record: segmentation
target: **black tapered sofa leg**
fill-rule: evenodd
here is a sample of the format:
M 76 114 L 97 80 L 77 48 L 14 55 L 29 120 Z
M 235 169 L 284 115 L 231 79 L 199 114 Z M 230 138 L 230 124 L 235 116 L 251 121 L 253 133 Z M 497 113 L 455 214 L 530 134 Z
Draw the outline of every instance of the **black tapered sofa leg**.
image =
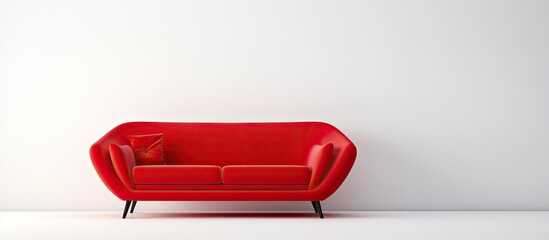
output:
M 315 201 L 311 201 L 313 207 L 316 214 L 317 213 L 318 215 L 318 210 L 316 206 Z
M 319 214 L 321 219 L 324 218 L 320 202 L 321 201 L 317 201 L 317 206 Z
M 133 213 L 136 205 L 137 201 L 132 201 L 131 210 L 130 208 L 130 213 Z
M 131 201 L 126 201 L 125 208 L 124 207 L 123 217 L 121 218 L 125 219 L 129 209 Z
M 320 201 L 314 201 L 312 202 L 314 207 L 318 214 L 319 214 L 320 218 L 324 218 L 323 215 L 322 209 L 321 206 Z

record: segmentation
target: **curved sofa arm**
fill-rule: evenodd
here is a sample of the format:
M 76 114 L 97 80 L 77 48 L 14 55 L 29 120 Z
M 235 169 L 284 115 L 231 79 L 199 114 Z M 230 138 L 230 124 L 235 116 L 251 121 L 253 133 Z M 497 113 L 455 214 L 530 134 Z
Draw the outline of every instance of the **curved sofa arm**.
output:
M 323 200 L 327 198 L 335 192 L 340 186 L 346 178 L 350 172 L 355 160 L 357 153 L 356 147 L 351 143 L 349 143 L 339 148 L 334 149 L 335 159 L 325 178 L 322 181 L 317 187 L 311 190 L 315 196 L 319 198 L 318 200 Z
M 101 180 L 110 191 L 121 200 L 131 200 L 132 193 L 132 189 L 127 187 L 122 181 L 116 172 L 111 160 L 109 148 L 110 144 L 115 144 L 122 145 L 129 144 L 129 140 L 125 139 L 125 134 L 118 133 L 123 131 L 127 124 L 121 124 L 110 131 L 92 145 L 89 152 L 92 163 Z

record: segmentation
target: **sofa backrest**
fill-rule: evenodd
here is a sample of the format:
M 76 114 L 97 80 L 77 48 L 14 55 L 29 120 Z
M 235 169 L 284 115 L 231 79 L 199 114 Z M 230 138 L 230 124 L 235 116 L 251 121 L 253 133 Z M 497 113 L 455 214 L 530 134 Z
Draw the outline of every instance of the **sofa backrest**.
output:
M 116 144 L 129 144 L 126 135 L 164 133 L 164 158 L 167 164 L 219 165 L 218 166 L 245 164 L 306 164 L 308 154 L 314 144 L 334 143 L 334 147 L 337 151 L 337 141 L 341 142 L 347 140 L 345 136 L 334 127 L 328 124 L 319 122 L 256 123 L 174 123 L 152 122 L 130 122 L 118 126 L 109 133 Z

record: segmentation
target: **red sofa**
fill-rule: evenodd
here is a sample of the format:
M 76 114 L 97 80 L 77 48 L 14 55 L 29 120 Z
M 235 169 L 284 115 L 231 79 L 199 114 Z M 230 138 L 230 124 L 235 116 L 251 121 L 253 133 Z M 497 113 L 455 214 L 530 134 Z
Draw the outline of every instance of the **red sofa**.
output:
M 92 145 L 90 151 L 91 159 L 96 171 L 103 182 L 112 193 L 126 202 L 123 215 L 125 219 L 131 203 L 131 212 L 134 212 L 136 201 L 311 201 L 315 212 L 323 218 L 320 201 L 326 199 L 338 189 L 352 168 L 356 155 L 356 149 L 353 143 L 341 132 L 330 124 L 319 122 L 251 123 L 175 123 L 153 122 L 130 122 L 117 126 Z M 161 154 L 163 162 L 159 164 L 149 163 L 142 165 L 136 164 L 136 157 L 144 156 L 130 145 L 131 135 L 161 134 L 162 141 L 154 154 Z

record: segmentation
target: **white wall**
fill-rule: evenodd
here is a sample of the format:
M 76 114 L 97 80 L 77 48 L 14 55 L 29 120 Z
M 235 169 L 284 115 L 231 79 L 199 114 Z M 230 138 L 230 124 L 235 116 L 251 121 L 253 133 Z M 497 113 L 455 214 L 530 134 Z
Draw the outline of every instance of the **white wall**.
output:
M 89 146 L 115 125 L 127 121 L 285 121 L 318 120 L 334 123 L 356 143 L 359 153 L 355 166 L 346 182 L 323 206 L 331 210 L 549 210 L 549 1 L 503 1 L 497 0 L 421 1 L 280 0 L 112 1 L 28 1 L 2 0 L 0 6 L 0 210 L 121 210 L 124 204 L 112 195 L 100 181 L 88 157 Z M 140 203 L 141 210 L 312 210 L 309 203 L 170 203 Z

